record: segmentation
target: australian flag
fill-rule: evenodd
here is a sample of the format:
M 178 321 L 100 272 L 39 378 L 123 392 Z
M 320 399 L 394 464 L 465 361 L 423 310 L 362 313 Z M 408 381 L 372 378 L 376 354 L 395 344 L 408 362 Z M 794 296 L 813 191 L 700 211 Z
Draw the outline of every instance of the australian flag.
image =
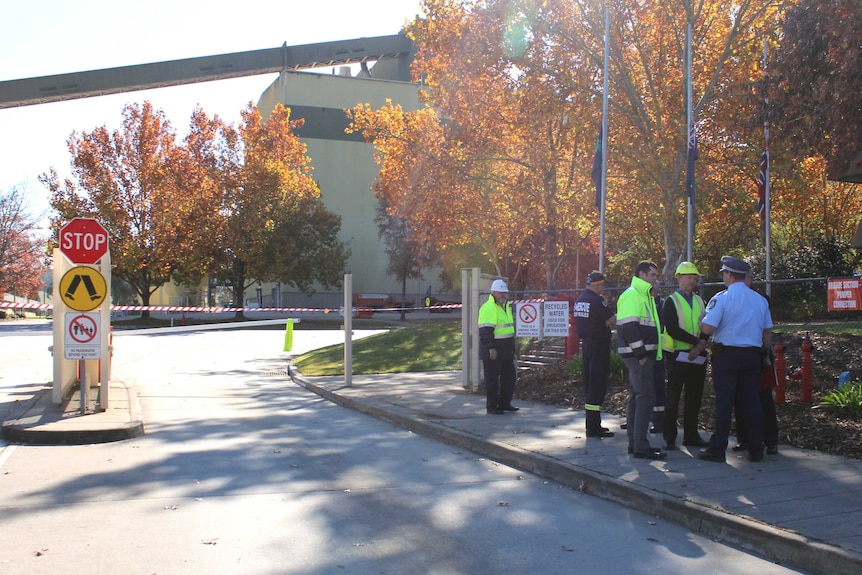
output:
M 688 136 L 687 154 L 686 175 L 685 187 L 687 196 L 691 205 L 695 205 L 695 162 L 698 158 L 697 139 L 694 123 L 689 125 Z
M 591 177 L 596 189 L 596 196 L 595 201 L 597 209 L 601 212 L 602 196 L 602 165 L 603 161 L 602 142 L 602 130 L 600 129 L 598 137 L 596 141 L 595 153 L 591 171 Z
M 759 174 L 757 184 L 757 191 L 758 195 L 757 206 L 757 210 L 760 216 L 761 220 L 765 220 L 766 198 L 767 170 L 768 170 L 769 158 L 768 150 L 764 150 L 761 157 Z

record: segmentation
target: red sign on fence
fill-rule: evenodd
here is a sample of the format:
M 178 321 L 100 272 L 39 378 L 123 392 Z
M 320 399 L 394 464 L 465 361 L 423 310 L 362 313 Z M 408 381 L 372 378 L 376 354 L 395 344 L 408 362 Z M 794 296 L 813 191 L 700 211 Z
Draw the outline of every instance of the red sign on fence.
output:
M 862 309 L 862 282 L 862 278 L 829 278 L 827 284 L 828 311 L 852 311 Z
M 74 218 L 63 227 L 59 233 L 60 251 L 74 264 L 85 264 L 92 265 L 99 261 L 108 251 L 108 234 L 104 227 L 96 220 L 84 218 Z

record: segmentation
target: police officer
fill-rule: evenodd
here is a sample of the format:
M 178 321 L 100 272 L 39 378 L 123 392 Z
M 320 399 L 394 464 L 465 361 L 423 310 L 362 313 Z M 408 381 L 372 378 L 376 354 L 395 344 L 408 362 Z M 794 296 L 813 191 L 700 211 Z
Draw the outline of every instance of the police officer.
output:
M 508 288 L 505 280 L 497 279 L 492 282 L 490 298 L 479 308 L 478 321 L 480 343 L 479 348 L 479 358 L 483 361 L 486 395 L 486 410 L 488 414 L 502 414 L 508 411 L 512 412 L 520 410 L 511 404 L 514 393 L 516 375 L 514 359 L 515 355 L 515 329 L 512 309 L 508 301 Z
M 671 346 L 666 355 L 666 365 L 668 374 L 667 389 L 667 398 L 664 415 L 663 437 L 665 441 L 664 450 L 675 450 L 678 432 L 677 425 L 680 400 L 684 390 L 685 396 L 683 419 L 683 446 L 705 447 L 709 444 L 699 436 L 698 417 L 701 406 L 706 370 L 706 342 L 699 339 L 699 322 L 705 311 L 704 300 L 693 291 L 699 280 L 699 271 L 692 262 L 684 261 L 679 264 L 675 272 L 678 288 L 665 300 L 662 313 L 666 331 L 671 339 Z
M 708 447 L 699 452 L 699 459 L 724 463 L 735 397 L 740 396 L 748 437 L 749 459 L 754 462 L 763 460 L 763 420 L 759 397 L 759 381 L 762 364 L 761 353 L 771 348 L 771 329 L 773 325 L 769 308 L 765 299 L 747 286 L 745 282 L 746 275 L 751 269 L 748 263 L 730 256 L 723 256 L 721 270 L 727 289 L 715 295 L 708 303 L 705 316 L 699 324 L 703 339 L 713 335 L 712 360 L 712 374 L 715 393 L 715 417 L 714 432 L 710 438 Z
M 573 313 L 576 330 L 581 342 L 581 348 L 586 420 L 586 436 L 600 438 L 613 437 L 614 433 L 601 425 L 601 410 L 607 389 L 610 362 L 611 326 L 614 322 L 614 315 L 603 296 L 605 276 L 596 270 L 587 276 L 585 289 L 575 302 Z

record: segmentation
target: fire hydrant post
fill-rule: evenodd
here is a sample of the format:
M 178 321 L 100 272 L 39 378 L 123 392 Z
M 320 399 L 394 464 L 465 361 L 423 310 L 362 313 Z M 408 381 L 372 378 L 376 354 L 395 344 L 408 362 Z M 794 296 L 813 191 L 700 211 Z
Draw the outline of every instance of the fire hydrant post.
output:
M 775 402 L 778 404 L 785 404 L 786 380 L 786 361 L 783 344 L 779 342 L 774 346 L 775 360 L 774 366 L 777 383 L 775 393 Z
M 809 336 L 807 332 L 802 344 L 801 393 L 801 401 L 806 402 L 811 402 L 812 398 L 813 376 L 812 359 L 811 355 L 812 345 Z

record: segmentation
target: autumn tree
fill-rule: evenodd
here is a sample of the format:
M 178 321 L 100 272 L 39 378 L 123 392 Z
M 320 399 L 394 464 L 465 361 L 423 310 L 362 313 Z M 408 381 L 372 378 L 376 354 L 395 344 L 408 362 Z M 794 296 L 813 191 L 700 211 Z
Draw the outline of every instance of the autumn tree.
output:
M 36 220 L 29 212 L 25 193 L 17 186 L 7 191 L 0 192 L 0 296 L 10 293 L 28 298 L 35 298 L 44 285 L 42 276 L 45 272 L 44 257 L 44 238 L 40 237 Z
M 436 253 L 429 243 L 421 241 L 410 223 L 407 219 L 392 214 L 387 208 L 387 201 L 385 197 L 378 200 L 377 213 L 375 219 L 379 232 L 379 236 L 383 239 L 388 260 L 386 273 L 401 282 L 401 291 L 400 320 L 405 321 L 405 313 L 407 286 L 407 279 L 417 279 L 422 277 L 422 271 L 434 265 L 437 260 Z
M 834 176 L 843 173 L 851 161 L 862 152 L 862 120 L 859 115 L 859 95 L 862 91 L 862 49 L 862 4 L 856 0 L 798 0 L 789 8 L 783 21 L 779 46 L 769 66 L 769 92 L 771 96 L 769 115 L 776 137 L 785 142 L 794 154 L 800 156 L 821 155 L 828 160 L 827 171 Z
M 589 159 L 596 127 L 577 122 L 590 98 L 587 88 L 593 74 L 583 74 L 583 60 L 560 44 L 549 22 L 556 20 L 556 3 L 512 2 L 451 2 L 429 0 L 424 3 L 426 18 L 415 21 L 408 31 L 419 47 L 414 73 L 427 87 L 422 94 L 425 109 L 406 113 L 391 104 L 376 112 L 363 105 L 353 109 L 353 130 L 361 130 L 375 145 L 382 165 L 377 193 L 387 198 L 389 209 L 411 219 L 413 229 L 425 231 L 440 251 L 459 250 L 471 243 L 481 248 L 496 274 L 506 276 L 517 286 L 527 265 L 540 269 L 544 285 L 553 286 L 559 267 L 588 224 L 586 214 L 593 219 L 596 210 L 588 190 Z
M 67 141 L 76 182 L 67 179 L 62 187 L 54 170 L 42 176 L 41 180 L 52 192 L 51 204 L 58 216 L 52 224 L 56 230 L 73 217 L 88 217 L 98 219 L 109 233 L 112 273 L 134 287 L 144 306 L 148 306 L 152 294 L 161 286 L 168 282 L 179 261 L 186 256 L 184 236 L 190 224 L 178 225 L 177 215 L 185 212 L 185 198 L 176 191 L 174 172 L 182 152 L 178 147 L 174 130 L 162 111 L 154 109 L 149 102 L 124 106 L 122 128 L 111 132 L 104 126 L 95 129 L 91 132 L 73 133 Z
M 434 238 L 451 238 L 449 245 L 480 244 L 499 274 L 517 277 L 528 266 L 544 270 L 544 287 L 552 287 L 560 267 L 579 247 L 597 244 L 590 239 L 598 231 L 598 215 L 588 177 L 594 142 L 600 121 L 603 59 L 604 3 L 589 0 L 521 1 L 424 1 L 424 15 L 407 30 L 419 47 L 413 73 L 423 82 L 426 110 L 400 115 L 396 108 L 373 111 L 357 107 L 355 128 L 362 129 L 377 147 L 382 167 L 378 192 L 386 195 L 394 209 L 409 201 L 417 215 L 416 228 L 427 229 Z M 712 220 L 710 235 L 698 231 L 696 246 L 717 251 L 740 240 L 749 248 L 757 239 L 756 217 L 749 196 L 760 148 L 749 124 L 762 40 L 781 4 L 766 0 L 674 0 L 670 2 L 610 3 L 610 118 L 608 164 L 608 256 L 623 277 L 629 275 L 631 262 L 646 257 L 665 262 L 670 271 L 683 256 L 686 242 L 686 209 L 683 188 L 687 142 L 684 65 L 685 29 L 689 21 L 693 28 L 695 114 L 700 135 L 700 160 L 697 167 L 698 213 Z M 448 218 L 436 217 L 434 207 L 445 206 Z M 433 170 L 434 175 L 416 174 L 419 169 Z M 417 134 L 417 145 L 405 140 Z
M 218 208 L 221 216 L 212 231 L 211 243 L 215 251 L 210 267 L 213 277 L 230 282 L 237 303 L 241 302 L 245 289 L 257 282 L 277 281 L 293 286 L 307 294 L 313 293 L 315 282 L 327 287 L 338 286 L 349 254 L 337 236 L 340 226 L 340 217 L 326 209 L 320 197 L 321 193 L 311 174 L 312 168 L 304 145 L 293 132 L 304 120 L 290 120 L 290 108 L 278 104 L 264 123 L 256 106 L 250 105 L 242 113 L 242 124 L 225 132 L 225 145 L 220 154 L 219 181 L 223 189 Z

